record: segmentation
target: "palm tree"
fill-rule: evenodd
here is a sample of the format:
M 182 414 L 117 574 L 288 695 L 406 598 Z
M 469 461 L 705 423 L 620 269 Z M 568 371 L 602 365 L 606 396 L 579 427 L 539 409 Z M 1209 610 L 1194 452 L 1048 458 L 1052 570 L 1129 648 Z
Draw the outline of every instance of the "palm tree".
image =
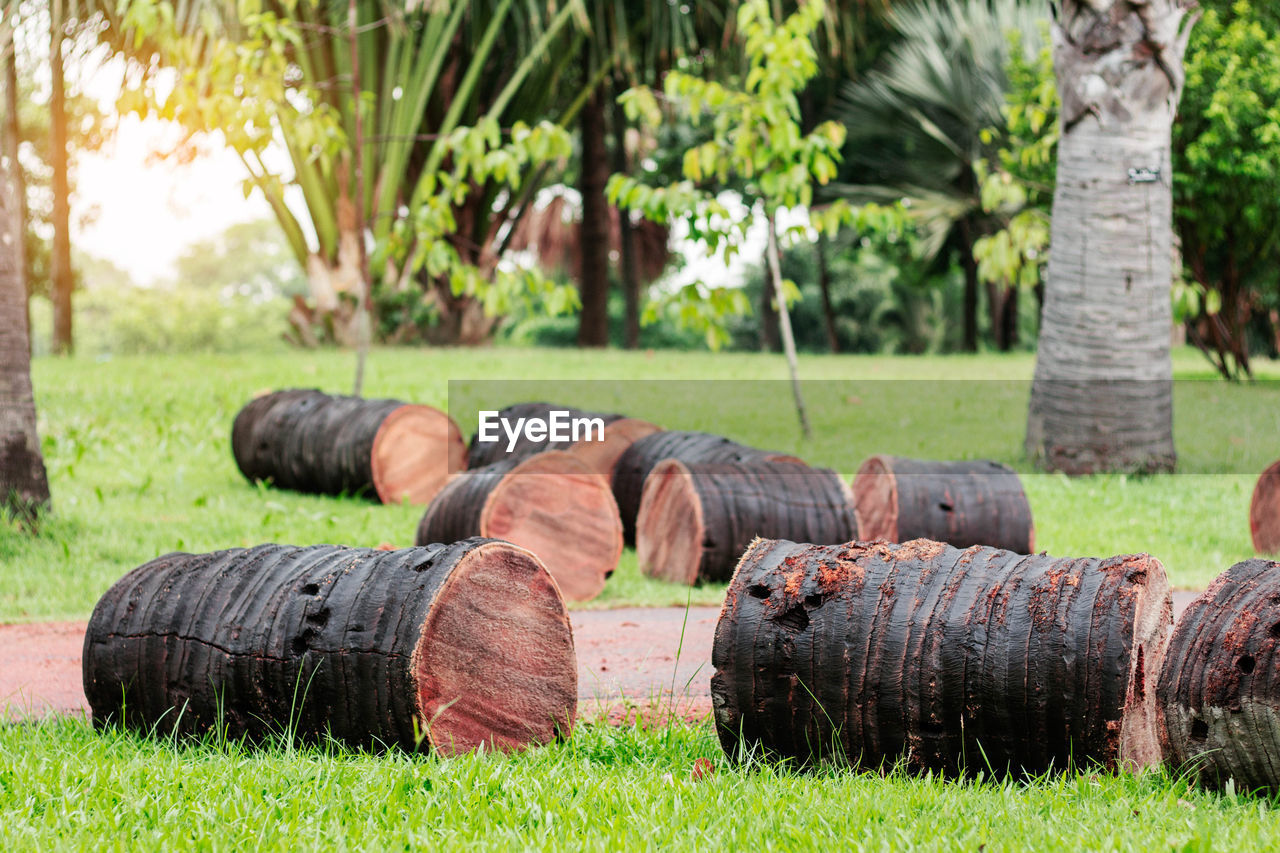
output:
M 30 520 L 38 510 L 48 506 L 50 498 L 48 483 L 36 427 L 36 416 L 30 373 L 30 347 L 21 235 L 23 223 L 19 220 L 16 175 L 20 165 L 8 156 L 8 167 L 0 170 L 0 278 L 0 505 L 7 513 Z M 0 25 L 0 53 L 10 54 L 13 50 L 11 20 L 7 18 Z M 0 145 L 0 151 L 11 152 L 8 136 L 10 122 L 6 120 L 0 127 L 0 133 L 6 137 Z M 6 98 L 11 106 L 15 99 Z
M 1171 471 L 1176 460 L 1172 430 L 1171 299 L 1173 245 L 1170 161 L 1171 127 L 1184 81 L 1183 57 L 1194 18 L 1187 13 L 1192 0 L 1062 0 L 1054 20 L 1054 61 L 1061 100 L 1061 128 L 1044 307 L 1026 441 L 1028 453 L 1044 467 L 1073 474 L 1109 470 Z
M 888 19 L 902 37 L 889 51 L 882 67 L 845 87 L 834 113 L 848 130 L 842 180 L 830 190 L 854 203 L 904 201 L 923 233 L 921 248 L 927 259 L 938 256 L 945 248 L 954 250 L 965 272 L 964 349 L 977 350 L 979 280 L 972 244 L 992 227 L 982 210 L 979 183 L 972 164 L 993 154 L 1000 144 L 988 132 L 1005 124 L 1002 111 L 1009 88 L 1007 71 L 1014 38 L 1030 61 L 1040 49 L 1047 8 L 1043 0 L 919 0 L 894 9 Z M 998 315 L 1000 306 L 992 304 L 993 315 Z

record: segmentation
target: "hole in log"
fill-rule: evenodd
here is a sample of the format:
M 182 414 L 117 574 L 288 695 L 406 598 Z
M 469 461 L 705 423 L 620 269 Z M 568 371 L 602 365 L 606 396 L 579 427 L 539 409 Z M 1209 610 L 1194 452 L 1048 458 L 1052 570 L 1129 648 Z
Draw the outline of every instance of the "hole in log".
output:
M 308 614 L 305 618 L 307 623 L 321 627 L 327 624 L 330 616 L 330 610 L 326 607 L 314 613 Z
M 1207 723 L 1202 719 L 1196 718 L 1192 724 L 1190 736 L 1192 740 L 1199 741 L 1204 741 L 1208 738 L 1209 729 Z
M 1280 638 L 1280 621 L 1272 625 L 1269 630 L 1269 633 L 1272 638 Z
M 298 656 L 303 654 L 309 647 L 316 634 L 313 628 L 307 628 L 299 635 L 295 637 L 291 644 L 291 648 L 293 655 Z
M 804 600 L 804 606 L 808 609 L 816 609 L 821 607 L 827 598 L 819 593 L 813 593 L 806 596 Z
M 954 512 L 954 505 L 950 503 L 946 502 L 939 502 L 938 507 L 941 510 L 945 512 Z
M 766 599 L 770 597 L 771 593 L 770 588 L 762 584 L 754 584 L 749 587 L 748 591 L 751 596 L 760 599 Z
M 1133 692 L 1135 700 L 1141 700 L 1145 695 L 1145 653 L 1143 645 L 1138 645 L 1136 652 L 1136 661 L 1133 674 Z
M 1256 666 L 1256 662 L 1253 656 L 1249 655 L 1243 655 L 1236 659 L 1236 666 L 1242 673 L 1247 674 L 1252 673 Z
M 319 584 L 309 583 L 300 588 L 300 594 L 306 596 L 310 596 L 318 594 L 319 590 Z
M 805 609 L 801 606 L 792 606 L 786 610 L 775 620 L 777 624 L 797 632 L 803 632 L 810 625 L 810 619 Z

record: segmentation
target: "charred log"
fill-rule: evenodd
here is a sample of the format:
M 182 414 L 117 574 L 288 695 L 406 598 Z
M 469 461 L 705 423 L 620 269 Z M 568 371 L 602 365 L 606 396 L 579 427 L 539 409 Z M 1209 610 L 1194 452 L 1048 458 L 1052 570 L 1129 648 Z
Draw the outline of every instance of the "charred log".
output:
M 1155 724 L 1155 686 L 1171 620 L 1171 598 L 1162 565 L 1147 554 L 1097 559 L 1063 559 L 976 547 L 962 551 L 930 540 L 819 546 L 760 539 L 745 553 L 732 580 L 716 632 L 713 653 L 712 701 L 721 746 L 733 757 L 741 749 L 808 762 L 831 759 L 877 769 L 903 760 L 909 769 L 954 775 L 979 771 L 1037 773 L 1070 765 L 1145 766 L 1161 760 Z
M 670 458 L 658 464 L 647 477 L 637 520 L 637 550 L 641 569 L 646 575 L 687 584 L 728 581 L 739 558 L 756 537 L 781 538 L 824 544 L 844 543 L 857 536 L 850 491 L 837 472 L 789 463 L 687 463 Z
M 238 414 L 232 428 L 232 449 L 241 472 L 251 481 L 264 481 L 283 489 L 326 494 L 366 494 L 385 503 L 428 503 L 447 481 L 449 474 L 465 467 L 465 448 L 458 426 L 443 412 L 428 406 L 407 404 L 396 400 L 332 396 L 314 389 L 289 389 L 251 400 Z
M 229 736 L 256 739 L 286 733 L 304 741 L 330 736 L 354 746 L 436 750 L 448 754 L 484 747 L 508 749 L 544 743 L 570 731 L 576 710 L 576 661 L 567 611 L 551 577 L 531 553 L 508 543 L 476 540 L 389 552 L 331 546 L 299 547 L 270 545 L 205 554 L 168 554 L 134 570 L 112 586 L 97 604 L 87 629 L 83 659 L 84 688 L 97 727 L 118 723 L 144 732 L 202 734 L 219 727 Z

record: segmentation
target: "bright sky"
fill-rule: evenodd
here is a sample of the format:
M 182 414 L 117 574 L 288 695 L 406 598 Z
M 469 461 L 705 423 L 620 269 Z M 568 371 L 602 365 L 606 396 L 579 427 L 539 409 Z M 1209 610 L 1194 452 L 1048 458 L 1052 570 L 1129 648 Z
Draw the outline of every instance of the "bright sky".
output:
M 258 193 L 245 200 L 241 184 L 245 173 L 236 155 L 211 143 L 205 154 L 184 165 L 164 161 L 154 162 L 153 152 L 168 150 L 182 135 L 174 128 L 159 120 L 131 117 L 121 121 L 116 137 L 102 151 L 82 156 L 79 162 L 73 223 L 79 211 L 96 210 L 96 216 L 84 229 L 73 228 L 73 244 L 90 254 L 109 259 L 135 276 L 136 283 L 147 284 L 171 274 L 174 260 L 191 244 L 218 234 L 232 224 L 271 216 L 269 207 Z

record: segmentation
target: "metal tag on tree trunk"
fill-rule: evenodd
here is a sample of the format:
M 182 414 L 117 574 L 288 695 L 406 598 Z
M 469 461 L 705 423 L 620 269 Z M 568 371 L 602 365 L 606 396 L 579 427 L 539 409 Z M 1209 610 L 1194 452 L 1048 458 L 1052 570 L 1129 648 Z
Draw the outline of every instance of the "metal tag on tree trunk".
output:
M 1143 167 L 1141 168 L 1132 168 L 1128 169 L 1128 178 L 1130 184 L 1157 182 L 1161 173 L 1159 167 L 1148 168 Z

